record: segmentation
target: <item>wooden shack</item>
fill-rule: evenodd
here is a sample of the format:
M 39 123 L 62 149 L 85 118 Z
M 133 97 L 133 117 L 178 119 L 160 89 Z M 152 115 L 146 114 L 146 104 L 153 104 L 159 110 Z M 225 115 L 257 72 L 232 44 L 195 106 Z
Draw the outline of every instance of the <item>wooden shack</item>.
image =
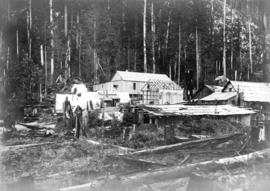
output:
M 262 82 L 255 82 L 235 81 L 229 81 L 224 87 L 222 91 L 222 92 L 226 93 L 227 92 L 242 92 L 243 96 L 239 97 L 241 98 L 239 102 L 240 105 L 244 107 L 248 107 L 252 108 L 256 110 L 261 110 L 265 116 L 265 135 L 267 140 L 270 141 L 270 83 Z
M 199 102 L 199 103 L 204 104 L 208 104 L 212 105 L 216 104 L 220 105 L 225 104 L 239 105 L 238 102 L 238 101 L 242 94 L 237 92 L 215 92 L 205 97 L 200 99 Z
M 251 124 L 252 115 L 256 113 L 255 111 L 230 105 L 187 105 L 178 104 L 174 105 L 148 105 L 143 108 L 144 114 L 149 118 L 149 122 L 157 125 L 158 126 L 165 126 L 169 124 L 177 124 L 181 122 L 188 117 L 191 117 L 195 119 L 205 118 L 216 119 L 221 119 L 233 122 L 238 122 L 245 126 L 250 126 Z

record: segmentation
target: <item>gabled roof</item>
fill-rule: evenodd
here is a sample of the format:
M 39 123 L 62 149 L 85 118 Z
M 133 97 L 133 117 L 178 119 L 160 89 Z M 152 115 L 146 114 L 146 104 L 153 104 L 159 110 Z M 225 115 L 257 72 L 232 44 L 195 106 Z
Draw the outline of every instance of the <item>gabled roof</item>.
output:
M 215 92 L 211 94 L 210 95 L 205 97 L 199 100 L 204 101 L 224 101 L 228 100 L 233 97 L 237 96 L 237 92 Z
M 235 91 L 238 91 L 238 87 L 240 92 L 243 92 L 243 97 L 244 101 L 251 102 L 265 102 L 270 103 L 270 83 L 260 82 L 254 82 L 236 81 L 231 81 L 229 82 L 228 82 L 222 91 L 225 91 L 229 84 L 233 84 L 232 85 Z
M 208 88 L 214 92 L 221 92 L 223 88 L 222 86 L 209 85 L 205 84 L 204 86 Z
M 178 104 L 176 105 L 148 105 L 143 108 L 145 112 L 146 112 L 155 116 L 224 116 L 243 115 L 248 115 L 256 113 L 254 111 L 230 105 L 186 105 Z
M 111 81 L 120 81 L 118 80 L 129 81 L 146 82 L 152 79 L 153 80 L 171 81 L 171 80 L 167 75 L 163 74 L 144 73 L 137 72 L 121 71 L 117 71 L 115 75 L 114 76 Z
M 158 79 L 150 79 L 144 86 L 142 89 L 143 90 L 181 90 L 181 87 L 174 82 L 172 81 L 165 81 Z

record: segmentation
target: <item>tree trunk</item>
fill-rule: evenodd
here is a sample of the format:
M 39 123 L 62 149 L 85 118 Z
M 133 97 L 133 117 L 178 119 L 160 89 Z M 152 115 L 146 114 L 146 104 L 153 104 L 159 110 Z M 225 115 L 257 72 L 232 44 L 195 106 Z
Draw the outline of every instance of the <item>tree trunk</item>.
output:
M 80 33 L 79 25 L 80 21 L 80 17 L 79 12 L 77 13 L 76 24 L 77 25 L 76 28 L 77 28 L 76 31 L 76 47 L 78 54 L 78 75 L 80 78 L 81 74 L 80 57 L 81 52 L 80 51 L 80 38 L 81 40 Z
M 2 55 L 3 45 L 3 33 L 1 29 L 0 30 L 0 55 Z
M 9 70 L 9 66 L 10 52 L 10 47 L 7 48 L 7 53 L 6 66 L 6 70 L 8 71 Z
M 147 11 L 146 13 L 147 9 L 147 0 L 144 0 L 144 5 L 143 20 L 143 41 L 144 57 L 144 72 L 147 73 L 147 57 L 146 42 L 146 15 Z
M 50 83 L 53 84 L 54 74 L 54 38 L 53 23 L 53 0 L 51 0 L 49 1 L 50 13 L 50 24 L 51 28 L 50 33 L 51 43 L 50 41 L 51 47 L 51 71 L 50 75 L 51 75 Z
M 251 20 L 250 20 L 248 25 L 249 33 L 249 51 L 250 65 L 250 74 L 251 76 L 253 72 L 253 67 L 252 52 L 252 43 L 251 28 Z M 250 78 L 250 76 L 249 76 L 248 81 Z M 249 72 L 247 73 L 249 74 Z
M 137 69 L 137 26 L 138 28 L 137 23 L 137 17 L 135 14 L 135 21 L 134 36 L 134 68 L 133 66 L 135 73 Z
M 10 1 L 8 0 L 7 3 L 7 23 L 9 23 L 10 19 Z
M 178 48 L 179 46 L 178 50 L 179 48 L 178 53 L 178 85 L 180 85 L 181 77 L 181 46 L 182 48 L 181 41 L 181 24 L 179 24 L 179 35 L 178 35 L 179 37 Z M 175 71 L 176 73 L 176 70 Z
M 47 90 L 48 76 L 47 78 L 48 74 L 47 73 L 48 69 L 48 65 L 47 54 L 47 49 L 45 44 L 44 49 L 44 63 L 45 67 L 44 65 L 45 75 L 45 93 L 44 93 L 46 98 L 47 95 Z
M 29 28 L 31 32 L 32 26 L 32 9 L 31 11 L 32 7 L 32 0 L 29 0 Z
M 97 66 L 97 60 L 96 45 L 96 18 L 94 21 L 94 84 L 97 84 L 98 79 L 97 72 L 98 67 Z
M 16 52 L 17 58 L 19 61 L 19 37 L 18 28 L 16 31 Z M 0 50 L 0 52 L 1 52 L 1 51 Z
M 152 65 L 153 73 L 156 73 L 156 67 L 155 52 L 155 27 L 154 12 L 154 3 L 152 0 L 151 11 L 151 23 L 152 39 Z
M 43 50 L 43 46 L 41 43 L 40 48 L 40 61 L 42 67 L 44 64 L 44 55 Z
M 78 70 L 79 70 L 78 74 L 81 79 L 81 33 L 79 33 L 79 42 L 78 57 Z
M 29 11 L 27 11 L 27 34 L 28 48 L 28 57 L 31 58 L 31 45 L 30 30 L 30 20 Z
M 226 0 L 224 0 L 224 11 L 223 15 L 224 13 L 223 18 L 224 16 L 223 21 L 223 75 L 226 76 Z
M 110 4 L 110 0 L 108 0 L 107 5 L 107 9 L 109 20 L 109 24 L 111 25 L 112 24 L 111 20 L 111 16 L 110 12 L 111 8 Z
M 128 35 L 128 39 L 127 52 L 127 61 L 128 67 L 127 68 L 129 72 L 130 68 L 130 38 Z
M 67 38 L 68 32 L 68 22 L 67 24 L 68 18 L 67 3 L 65 3 L 64 8 L 64 26 L 65 38 Z
M 231 56 L 230 65 L 231 63 L 230 70 L 230 78 L 233 79 L 233 70 L 234 72 L 233 65 L 233 61 L 234 55 L 232 54 L 234 54 L 233 39 L 233 27 L 231 30 L 231 36 L 230 41 L 231 45 L 230 49 L 231 47 Z M 233 0 L 231 0 L 231 25 L 233 26 L 234 19 L 233 16 Z
M 165 43 L 165 48 L 167 52 L 168 47 L 169 35 L 170 31 L 171 19 L 171 11 L 169 11 L 169 14 L 167 24 L 166 34 Z
M 197 83 L 197 90 L 199 89 L 200 79 L 201 71 L 200 56 L 199 38 L 198 31 L 198 27 L 196 27 L 196 67 L 197 73 L 196 77 L 197 75 L 197 81 L 196 79 Z
M 169 78 L 172 79 L 172 74 L 171 65 L 171 61 L 169 61 Z

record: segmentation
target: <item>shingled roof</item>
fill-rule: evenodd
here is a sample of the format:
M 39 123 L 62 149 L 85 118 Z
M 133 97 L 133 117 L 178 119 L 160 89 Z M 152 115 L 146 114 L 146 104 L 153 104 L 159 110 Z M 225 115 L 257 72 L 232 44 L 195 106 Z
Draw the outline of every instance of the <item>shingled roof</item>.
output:
M 243 97 L 244 101 L 251 102 L 265 102 L 270 103 L 270 83 L 260 82 L 254 82 L 236 81 L 231 81 L 227 83 L 223 90 L 224 91 L 226 90 L 229 84 L 232 84 L 234 91 L 238 91 L 243 92 Z
M 254 114 L 255 112 L 251 110 L 230 105 L 186 105 L 179 104 L 175 105 L 148 105 L 143 108 L 144 111 L 152 115 L 157 116 L 226 116 L 243 115 L 247 115 Z
M 211 94 L 210 95 L 205 97 L 199 100 L 206 101 L 224 101 L 228 100 L 233 97 L 237 96 L 237 92 L 215 92 Z
M 156 80 L 167 81 L 171 81 L 171 80 L 167 75 L 163 74 L 144 73 L 137 72 L 121 71 L 117 71 L 111 81 L 117 81 L 121 80 L 126 81 L 148 82 L 150 80 Z

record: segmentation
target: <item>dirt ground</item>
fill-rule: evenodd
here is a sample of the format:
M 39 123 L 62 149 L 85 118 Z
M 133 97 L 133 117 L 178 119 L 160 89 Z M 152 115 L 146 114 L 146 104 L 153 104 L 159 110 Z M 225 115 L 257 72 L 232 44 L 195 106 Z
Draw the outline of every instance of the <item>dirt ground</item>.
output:
M 78 185 L 88 183 L 98 178 L 105 178 L 110 175 L 124 175 L 166 167 L 193 163 L 227 157 L 235 156 L 243 143 L 241 140 L 235 140 L 222 147 L 217 146 L 209 148 L 207 145 L 198 147 L 178 150 L 171 152 L 146 155 L 121 155 L 119 148 L 111 145 L 117 145 L 135 148 L 139 150 L 147 148 L 154 148 L 158 146 L 164 145 L 163 134 L 163 130 L 153 131 L 143 130 L 139 132 L 130 140 L 124 142 L 120 133 L 117 138 L 113 137 L 100 138 L 98 132 L 89 138 L 80 138 L 80 140 L 74 139 L 72 135 L 68 135 L 63 129 L 63 125 L 61 122 L 55 134 L 47 137 L 32 136 L 28 131 L 25 135 L 21 132 L 6 134 L 2 137 L 2 141 L 0 162 L 0 188 L 5 191 L 34 190 L 48 191 L 57 190 L 60 188 Z M 224 122 L 221 131 L 215 133 L 215 135 L 225 133 L 222 131 L 233 132 L 237 129 L 230 124 Z M 187 179 L 183 179 L 171 184 L 178 188 L 180 184 L 184 191 L 187 189 Z M 207 129 L 213 122 L 204 122 L 203 128 Z M 96 145 L 88 139 L 94 139 L 100 143 L 105 143 Z M 176 135 L 181 135 L 181 128 L 176 128 Z M 200 121 L 194 125 L 198 128 L 202 122 Z M 157 187 L 164 188 L 164 185 L 156 185 Z M 185 126 L 188 127 L 193 124 L 186 123 Z M 27 146 L 27 144 L 43 144 L 41 145 L 33 145 Z

